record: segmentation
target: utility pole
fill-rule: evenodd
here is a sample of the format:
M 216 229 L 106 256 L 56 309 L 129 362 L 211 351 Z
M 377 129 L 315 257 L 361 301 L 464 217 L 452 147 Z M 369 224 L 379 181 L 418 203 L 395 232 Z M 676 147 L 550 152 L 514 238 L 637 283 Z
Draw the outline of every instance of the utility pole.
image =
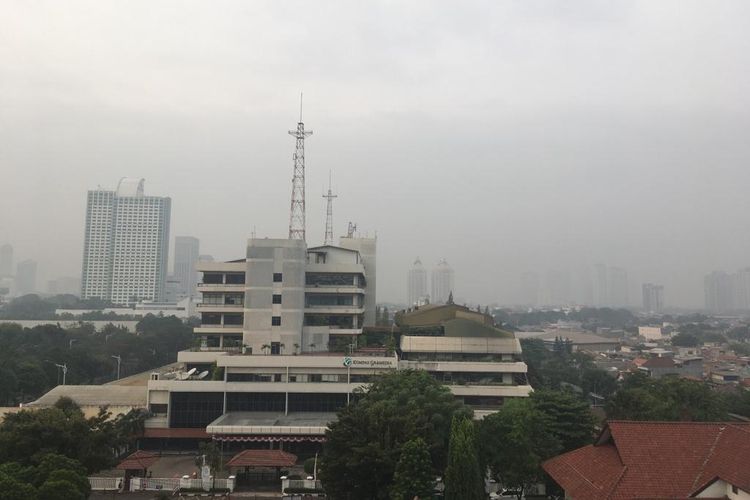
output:
M 117 360 L 117 380 L 121 379 L 120 378 L 121 357 L 120 355 L 111 355 L 112 358 Z
M 327 199 L 326 225 L 325 232 L 324 244 L 328 245 L 333 243 L 333 232 L 332 205 L 333 199 L 337 197 L 337 195 L 333 194 L 331 184 L 331 173 L 329 170 L 329 185 L 327 194 L 323 194 L 323 198 Z
M 66 385 L 66 375 L 68 370 L 67 365 L 68 364 L 59 364 L 55 363 L 56 366 L 62 370 L 63 377 L 62 378 L 62 385 Z
M 304 146 L 306 137 L 312 135 L 312 131 L 305 131 L 304 124 L 302 120 L 302 93 L 300 96 L 300 116 L 296 131 L 291 129 L 288 133 L 296 139 L 295 151 L 293 157 L 294 167 L 292 183 L 292 190 L 290 214 L 289 235 L 289 239 L 300 239 L 305 241 L 305 157 Z

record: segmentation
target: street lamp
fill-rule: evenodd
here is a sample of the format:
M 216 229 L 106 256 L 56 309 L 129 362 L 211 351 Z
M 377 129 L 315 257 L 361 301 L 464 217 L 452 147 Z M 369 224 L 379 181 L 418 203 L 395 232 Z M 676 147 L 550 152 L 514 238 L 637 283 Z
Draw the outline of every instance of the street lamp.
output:
M 68 368 L 67 369 L 67 364 L 59 364 L 55 363 L 56 367 L 62 369 L 63 377 L 62 381 L 62 385 L 66 385 L 66 376 Z
M 117 360 L 117 380 L 121 379 L 120 378 L 121 357 L 120 355 L 111 355 L 112 358 Z

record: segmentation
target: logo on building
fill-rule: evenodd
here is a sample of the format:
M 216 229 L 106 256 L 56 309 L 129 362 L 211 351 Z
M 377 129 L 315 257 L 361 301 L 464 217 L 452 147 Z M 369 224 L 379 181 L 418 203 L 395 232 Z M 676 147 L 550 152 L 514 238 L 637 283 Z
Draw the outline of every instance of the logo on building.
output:
M 343 361 L 343 365 L 346 367 L 347 367 L 351 366 L 353 362 L 351 357 L 345 357 Z

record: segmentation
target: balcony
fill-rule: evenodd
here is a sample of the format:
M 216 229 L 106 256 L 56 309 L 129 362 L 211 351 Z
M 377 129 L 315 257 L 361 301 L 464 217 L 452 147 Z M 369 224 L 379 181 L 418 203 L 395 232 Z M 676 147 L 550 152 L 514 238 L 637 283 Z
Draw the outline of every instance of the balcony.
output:
M 199 303 L 195 305 L 199 310 L 208 311 L 240 311 L 244 308 L 244 304 L 221 304 L 209 303 Z
M 342 315 L 364 314 L 365 310 L 363 306 L 347 305 L 306 305 L 304 312 L 307 314 L 319 314 Z
M 305 293 L 326 294 L 335 294 L 339 293 L 344 294 L 357 294 L 364 295 L 366 290 L 358 285 L 313 285 L 307 284 L 305 287 Z
M 197 286 L 198 291 L 205 292 L 233 291 L 243 291 L 246 285 L 243 283 L 239 284 L 229 283 L 198 283 Z
M 243 334 L 243 325 L 229 325 L 213 324 L 215 325 L 207 324 L 202 324 L 202 325 L 193 329 L 195 334 Z

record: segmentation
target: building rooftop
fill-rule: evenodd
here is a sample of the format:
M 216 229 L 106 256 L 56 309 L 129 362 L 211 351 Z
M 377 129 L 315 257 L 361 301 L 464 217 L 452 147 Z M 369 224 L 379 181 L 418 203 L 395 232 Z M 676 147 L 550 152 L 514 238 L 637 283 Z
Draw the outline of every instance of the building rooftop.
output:
M 51 407 L 62 397 L 68 397 L 80 406 L 123 406 L 146 407 L 146 391 L 143 385 L 130 386 L 110 385 L 59 385 L 54 388 L 36 400 L 23 406 L 42 407 Z
M 640 498 L 664 499 L 691 498 L 719 478 L 746 491 L 750 490 L 750 423 L 650 422 L 611 421 L 605 427 L 596 443 L 561 455 L 544 462 L 543 468 L 566 491 L 566 496 L 581 500 Z

